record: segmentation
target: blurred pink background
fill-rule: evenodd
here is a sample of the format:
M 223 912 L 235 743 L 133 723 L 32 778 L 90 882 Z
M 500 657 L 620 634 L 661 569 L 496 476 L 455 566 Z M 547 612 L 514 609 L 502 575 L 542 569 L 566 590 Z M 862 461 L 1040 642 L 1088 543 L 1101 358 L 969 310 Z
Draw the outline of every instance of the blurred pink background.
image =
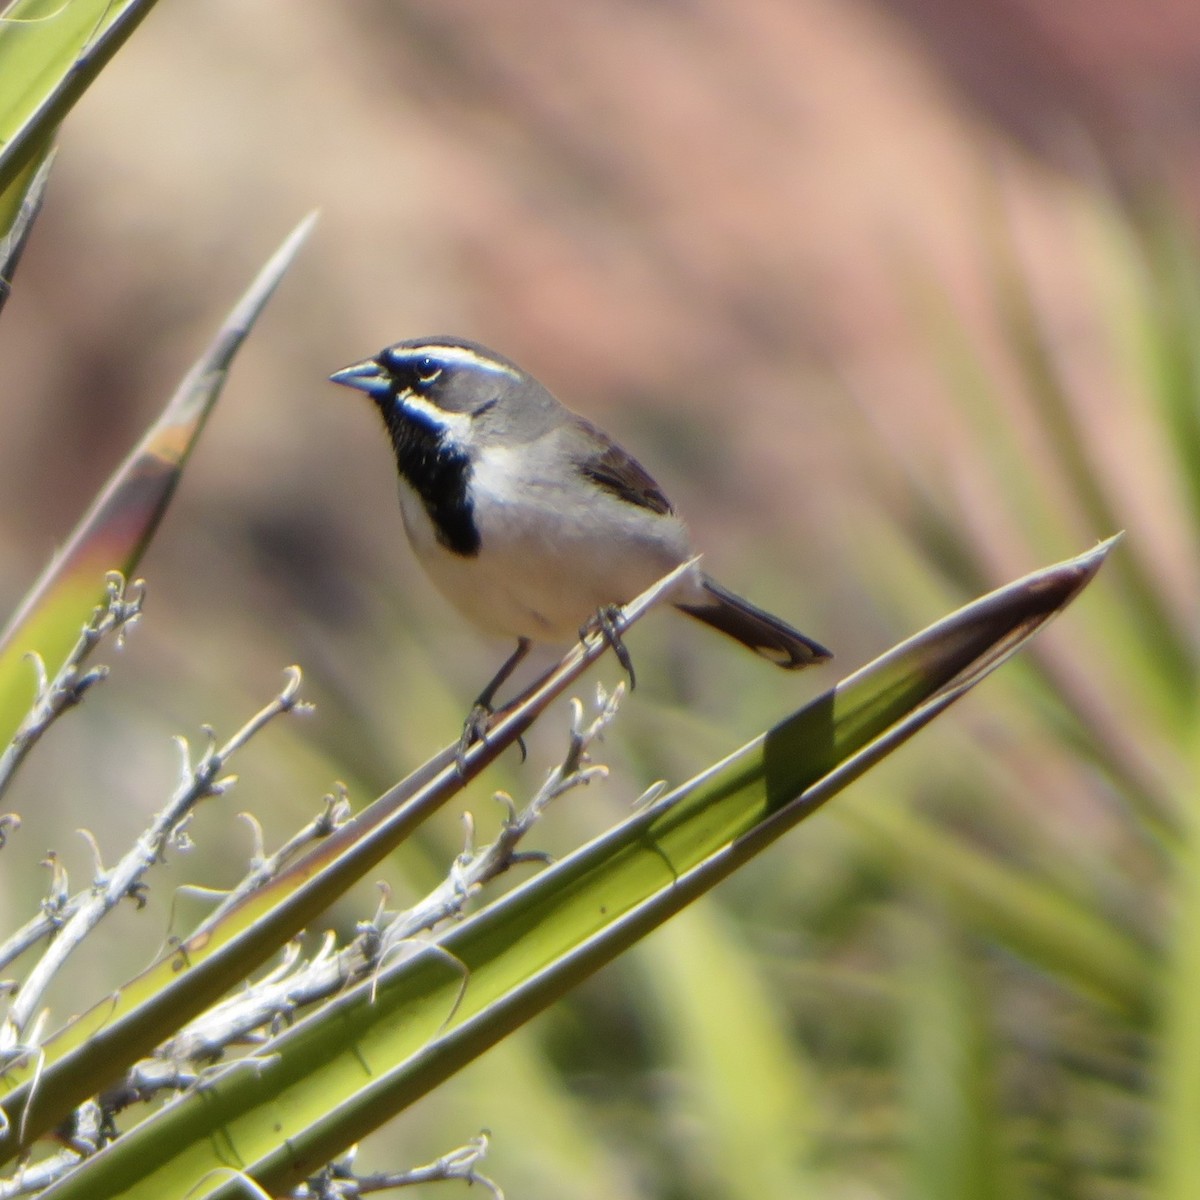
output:
M 819 0 L 592 4 L 214 0 L 156 8 L 67 122 L 48 198 L 0 326 L 0 603 L 14 604 L 100 484 L 143 430 L 254 272 L 299 218 L 319 207 L 319 227 L 242 353 L 143 570 L 151 585 L 146 616 L 108 690 L 149 714 L 147 792 L 121 808 L 133 829 L 173 768 L 166 733 L 242 717 L 275 689 L 282 666 L 299 661 L 322 711 L 311 733 L 369 793 L 445 738 L 504 650 L 473 635 L 420 577 L 402 537 L 390 453 L 369 405 L 326 382 L 329 372 L 398 338 L 454 331 L 512 356 L 633 449 L 689 518 L 709 570 L 834 648 L 836 666 L 794 680 L 742 660 L 704 632 L 660 617 L 635 652 L 668 656 L 643 674 L 639 713 L 659 695 L 747 735 L 940 612 L 899 602 L 874 575 L 873 521 L 904 519 L 913 480 L 969 528 L 994 584 L 1039 565 L 973 463 L 960 395 L 947 381 L 931 295 L 961 323 L 1018 429 L 1028 423 L 1027 399 L 997 329 L 996 263 L 1014 263 L 1032 287 L 1046 336 L 1087 415 L 1088 452 L 1109 471 L 1127 524 L 1182 610 L 1198 592 L 1160 454 L 1098 325 L 1103 304 L 1088 255 L 1105 242 L 1104 206 L 1159 193 L 1196 208 L 1200 20 L 1182 3 L 823 3 Z M 90 703 L 44 771 L 46 840 L 61 821 L 55 802 L 87 824 L 90 787 L 122 793 L 130 753 L 120 721 Z M 702 740 L 693 753 L 657 765 L 674 776 L 728 747 Z M 1063 557 L 1112 531 L 1077 522 Z
M 391 467 L 369 414 L 323 382 L 328 371 L 402 336 L 455 330 L 513 355 L 571 403 L 612 428 L 661 474 L 712 555 L 737 569 L 786 532 L 796 553 L 774 553 L 785 581 L 811 592 L 811 619 L 828 626 L 839 609 L 826 576 L 846 547 L 835 515 L 862 494 L 861 410 L 900 441 L 887 449 L 919 467 L 929 448 L 930 365 L 914 339 L 906 287 L 915 274 L 946 286 L 965 320 L 987 336 L 986 235 L 1003 205 L 1059 337 L 1086 339 L 1087 306 L 1068 238 L 1076 189 L 1135 190 L 1165 181 L 1195 202 L 1200 21 L 1185 3 L 818 3 L 509 4 L 362 2 L 299 6 L 271 0 L 215 0 L 156 9 L 68 122 L 48 202 L 0 330 L 7 385 L 0 403 L 0 596 L 11 602 L 139 431 L 250 274 L 296 219 L 319 206 L 321 226 L 240 360 L 148 570 L 183 584 L 179 603 L 244 540 L 285 553 L 391 555 L 399 528 L 385 508 Z M 1097 389 L 1113 385 L 1087 360 Z

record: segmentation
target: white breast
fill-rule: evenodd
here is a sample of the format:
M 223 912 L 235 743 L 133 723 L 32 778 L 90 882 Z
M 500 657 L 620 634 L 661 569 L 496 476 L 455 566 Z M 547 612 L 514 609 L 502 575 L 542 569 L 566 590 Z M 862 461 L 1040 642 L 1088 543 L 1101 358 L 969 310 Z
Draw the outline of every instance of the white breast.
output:
M 558 643 L 572 639 L 601 606 L 625 603 L 692 554 L 683 522 L 624 501 L 577 474 L 565 474 L 551 438 L 510 449 L 487 448 L 476 457 L 472 482 L 475 520 L 482 540 L 478 555 L 468 558 L 453 553 L 440 544 L 418 495 L 406 484 L 401 484 L 401 509 L 413 549 L 443 595 L 471 621 L 486 632 Z M 680 600 L 700 594 L 698 573 Z

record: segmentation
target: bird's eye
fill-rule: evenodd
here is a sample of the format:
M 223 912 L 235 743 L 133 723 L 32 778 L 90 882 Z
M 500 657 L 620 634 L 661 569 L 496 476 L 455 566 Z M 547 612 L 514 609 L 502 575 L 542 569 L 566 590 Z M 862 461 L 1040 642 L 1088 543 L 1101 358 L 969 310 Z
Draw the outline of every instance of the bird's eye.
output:
M 419 386 L 432 384 L 442 373 L 443 368 L 431 356 L 425 356 L 417 360 L 415 367 L 416 378 Z

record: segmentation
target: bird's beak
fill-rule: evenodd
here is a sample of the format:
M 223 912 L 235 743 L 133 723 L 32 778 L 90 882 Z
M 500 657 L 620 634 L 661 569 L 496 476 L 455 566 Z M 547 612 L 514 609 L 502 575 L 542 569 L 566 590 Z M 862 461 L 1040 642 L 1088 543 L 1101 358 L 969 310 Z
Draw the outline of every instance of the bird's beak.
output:
M 329 377 L 331 381 L 364 392 L 373 398 L 381 398 L 390 392 L 390 377 L 384 368 L 373 358 L 346 367 L 336 372 Z

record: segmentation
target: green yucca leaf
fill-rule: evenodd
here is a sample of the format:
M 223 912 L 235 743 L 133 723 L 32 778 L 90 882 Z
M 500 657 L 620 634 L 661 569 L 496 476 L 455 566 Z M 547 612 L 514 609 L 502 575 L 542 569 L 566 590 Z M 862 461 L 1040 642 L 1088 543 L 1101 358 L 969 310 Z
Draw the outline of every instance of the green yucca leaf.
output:
M 45 152 L 66 114 L 153 5 L 152 0 L 18 0 L 0 14 L 0 195 L 6 191 L 22 171 Z
M 854 826 L 874 838 L 891 863 L 917 886 L 947 900 L 960 921 L 1010 949 L 1132 1021 L 1144 1023 L 1156 1002 L 1155 960 L 1152 954 L 1100 915 L 1028 873 L 972 846 L 968 841 L 914 815 L 895 809 L 868 811 L 859 808 L 850 819 Z
M 1157 1116 L 1150 1174 L 1155 1186 L 1147 1194 L 1157 1200 L 1188 1200 L 1200 1194 L 1200 1157 L 1196 1153 L 1197 1116 L 1200 1112 L 1200 1024 L 1196 1020 L 1196 999 L 1200 985 L 1200 825 L 1193 811 L 1186 839 L 1175 859 L 1175 893 L 1166 964 L 1160 976 L 1164 991 L 1154 1074 Z
M 741 928 L 724 918 L 717 904 L 703 903 L 694 906 L 657 934 L 640 959 L 645 986 L 654 994 L 650 1007 L 659 1014 L 653 1044 L 663 1047 L 688 1108 L 703 1121 L 706 1135 L 690 1148 L 679 1182 L 686 1189 L 689 1177 L 730 1200 L 817 1194 L 816 1135 L 823 1122 L 814 1078 L 786 1028 L 785 1013 L 769 989 Z
M 203 356 L 197 361 L 157 420 L 110 479 L 0 635 L 0 744 L 8 744 L 29 705 L 35 677 L 25 657 L 35 652 L 53 669 L 76 642 L 82 625 L 95 606 L 103 601 L 105 573 L 114 569 L 131 579 L 172 497 L 187 460 L 222 389 L 232 359 L 313 226 L 312 216 L 299 225 L 254 280 Z
M 1060 476 L 1068 481 L 1071 495 L 1092 528 L 1098 530 L 1118 528 L 1122 525 L 1108 480 L 1091 459 L 1084 431 L 1029 290 L 1028 276 L 1013 266 L 1011 247 L 997 255 L 995 287 L 1009 345 L 1013 347 L 1034 400 L 1044 434 L 1057 460 Z M 1169 690 L 1172 703 L 1165 713 L 1189 712 L 1196 691 L 1197 653 L 1192 632 L 1182 625 L 1165 601 L 1151 563 L 1146 561 L 1141 548 L 1133 545 L 1114 567 L 1115 582 L 1123 593 L 1134 619 L 1125 622 L 1128 633 L 1137 639 L 1134 661 L 1153 668 Z M 1038 505 L 1043 520 L 1054 511 L 1054 502 Z M 1016 492 L 1024 491 L 1029 481 L 1016 474 L 1021 483 Z M 1189 403 L 1194 404 L 1194 395 L 1189 392 Z
M 160 1043 L 268 959 L 407 837 L 413 830 L 522 735 L 537 716 L 609 646 L 604 638 L 596 634 L 571 650 L 560 665 L 501 715 L 484 742 L 476 742 L 458 762 L 457 743 L 446 748 L 268 883 L 215 914 L 174 951 L 41 1044 L 36 1058 L 0 1076 L 0 1154 L 11 1153 L 62 1121 L 70 1110 Z M 624 608 L 625 625 L 636 620 L 672 586 L 691 563 L 684 564 Z
M 0 310 L 11 293 L 14 274 L 41 206 L 53 157 L 49 141 L 31 157 L 26 166 L 0 195 Z
M 1013 1194 L 1006 1180 L 1003 1125 L 995 1069 L 992 1024 L 982 985 L 950 922 L 904 920 L 897 914 L 896 946 L 901 959 L 900 970 L 908 979 L 898 1033 L 903 1058 L 901 1075 L 909 1147 L 906 1195 L 929 1200 L 1005 1200 Z
M 439 1083 L 746 862 L 920 729 L 1000 664 L 1087 585 L 1113 546 L 1109 541 L 1088 554 L 1024 578 L 954 613 L 865 667 L 728 758 L 489 906 L 348 991 L 274 1040 L 257 1062 L 230 1066 L 193 1093 L 144 1121 L 45 1194 L 58 1200 L 98 1200 L 119 1195 L 131 1200 L 245 1195 L 243 1172 L 272 1195 L 286 1190 Z M 57 1090 L 51 1065 L 36 1086 Z M 9 1128 L 20 1125 L 21 1106 L 9 1106 Z
M 1176 476 L 1187 503 L 1193 537 L 1200 528 L 1200 406 L 1196 405 L 1200 388 L 1200 251 L 1189 221 L 1167 208 L 1153 204 L 1129 236 L 1137 238 L 1135 251 L 1149 278 L 1133 312 L 1142 352 L 1141 374 L 1149 383 L 1151 396 L 1159 403 L 1169 445 L 1177 466 Z

